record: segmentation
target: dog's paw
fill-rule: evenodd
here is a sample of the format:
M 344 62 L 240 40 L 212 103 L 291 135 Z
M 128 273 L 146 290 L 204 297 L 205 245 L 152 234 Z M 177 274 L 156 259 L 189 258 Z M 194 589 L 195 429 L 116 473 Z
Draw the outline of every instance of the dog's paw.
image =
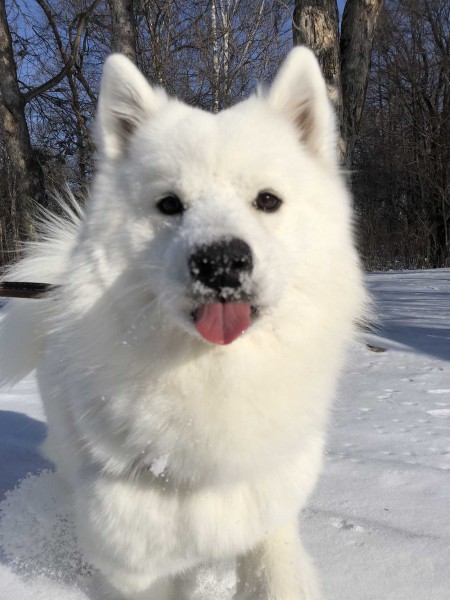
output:
M 173 581 L 168 579 L 154 582 L 150 587 L 140 591 L 120 591 L 109 583 L 101 574 L 97 573 L 92 580 L 92 585 L 90 591 L 94 600 L 184 600 L 184 596 L 180 596 L 177 591 L 177 587 Z

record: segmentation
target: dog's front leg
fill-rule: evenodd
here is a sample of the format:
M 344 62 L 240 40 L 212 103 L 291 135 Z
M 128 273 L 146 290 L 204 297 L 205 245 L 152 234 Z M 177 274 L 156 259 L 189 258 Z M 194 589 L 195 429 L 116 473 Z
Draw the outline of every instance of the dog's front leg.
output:
M 105 600 L 177 600 L 175 577 L 186 569 L 195 565 L 198 560 L 180 547 L 181 539 L 177 498 L 159 489 L 130 480 L 105 476 L 93 473 L 87 475 L 75 491 L 75 509 L 78 541 L 87 561 L 97 568 L 103 581 Z
M 110 582 L 102 575 L 98 573 L 92 585 L 92 591 L 98 600 L 180 600 L 176 583 L 173 579 L 166 579 L 154 582 L 150 587 L 138 592 L 129 590 L 125 592 L 111 586 Z
M 315 570 L 308 555 L 304 549 L 299 538 L 297 521 L 281 529 L 261 543 L 248 553 L 238 558 L 237 565 L 237 591 L 234 600 L 320 600 L 322 597 L 320 593 Z

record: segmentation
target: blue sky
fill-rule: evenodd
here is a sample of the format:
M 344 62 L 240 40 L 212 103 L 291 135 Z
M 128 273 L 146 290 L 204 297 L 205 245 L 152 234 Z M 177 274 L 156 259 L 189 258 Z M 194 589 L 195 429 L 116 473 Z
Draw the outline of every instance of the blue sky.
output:
M 340 18 L 341 16 L 342 18 L 342 14 L 343 10 L 346 0 L 338 0 L 338 5 Z

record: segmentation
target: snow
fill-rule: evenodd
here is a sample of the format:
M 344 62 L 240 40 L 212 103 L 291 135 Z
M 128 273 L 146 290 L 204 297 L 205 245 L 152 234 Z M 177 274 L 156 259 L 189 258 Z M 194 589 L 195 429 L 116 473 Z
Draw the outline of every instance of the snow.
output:
M 316 491 L 301 518 L 302 537 L 320 569 L 327 600 L 447 600 L 450 596 L 450 397 L 450 270 L 377 273 L 367 275 L 368 286 L 376 299 L 382 327 L 380 335 L 367 335 L 368 343 L 386 348 L 386 352 L 374 353 L 362 344 L 353 349 L 347 362 L 334 411 L 324 471 Z M 95 600 L 89 568 L 77 553 L 70 515 L 70 501 L 51 471 L 51 466 L 39 457 L 37 448 L 45 436 L 44 418 L 33 379 L 30 375 L 11 391 L 0 393 L 0 542 L 0 600 Z M 231 600 L 235 581 L 227 564 L 212 568 L 206 567 L 192 584 L 192 600 Z

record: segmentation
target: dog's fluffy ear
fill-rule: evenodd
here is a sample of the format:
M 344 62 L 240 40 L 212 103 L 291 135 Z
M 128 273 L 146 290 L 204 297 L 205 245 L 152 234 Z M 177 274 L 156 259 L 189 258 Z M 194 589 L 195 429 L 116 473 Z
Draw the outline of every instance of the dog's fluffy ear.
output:
M 297 129 L 301 140 L 313 154 L 331 164 L 336 164 L 337 158 L 335 115 L 328 97 L 326 85 L 318 62 L 312 51 L 302 46 L 292 49 L 283 63 L 270 88 L 267 95 L 268 101 L 272 107 L 286 115 L 293 122 Z
M 133 63 L 123 55 L 113 54 L 106 60 L 102 75 L 96 120 L 95 140 L 101 158 L 112 159 L 125 154 L 131 137 L 141 122 L 153 113 L 159 110 L 168 100 L 163 90 L 151 86 Z

